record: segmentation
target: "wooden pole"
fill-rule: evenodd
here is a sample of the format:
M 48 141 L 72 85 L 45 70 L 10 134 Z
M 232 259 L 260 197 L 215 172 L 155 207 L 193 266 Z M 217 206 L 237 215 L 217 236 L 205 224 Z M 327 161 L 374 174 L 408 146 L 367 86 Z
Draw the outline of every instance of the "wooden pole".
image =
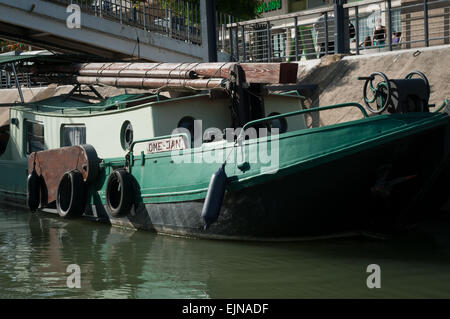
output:
M 57 78 L 58 74 L 86 76 L 106 77 L 133 78 L 140 79 L 144 78 L 153 79 L 197 79 L 214 78 L 229 79 L 233 68 L 237 63 L 227 62 L 217 62 L 213 63 L 163 63 L 159 64 L 155 63 L 99 63 L 77 64 L 58 66 L 40 66 L 29 70 L 35 75 L 44 75 Z M 239 63 L 243 71 L 247 83 L 270 83 L 277 84 L 296 83 L 298 63 Z

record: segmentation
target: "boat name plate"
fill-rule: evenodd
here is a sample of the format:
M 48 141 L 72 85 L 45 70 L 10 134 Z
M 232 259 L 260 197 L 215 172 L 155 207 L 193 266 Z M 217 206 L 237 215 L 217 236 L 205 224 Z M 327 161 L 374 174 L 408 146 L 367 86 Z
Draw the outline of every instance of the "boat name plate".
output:
M 149 154 L 162 152 L 169 151 L 181 150 L 186 149 L 186 144 L 183 138 L 183 136 L 176 136 L 174 137 L 168 138 L 155 140 L 148 142 L 147 146 L 146 147 L 146 153 Z

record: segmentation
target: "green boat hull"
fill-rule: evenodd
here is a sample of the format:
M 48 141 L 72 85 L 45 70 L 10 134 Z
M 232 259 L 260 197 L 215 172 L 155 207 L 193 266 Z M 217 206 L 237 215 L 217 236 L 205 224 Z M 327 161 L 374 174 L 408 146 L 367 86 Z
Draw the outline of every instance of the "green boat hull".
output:
M 448 144 L 449 120 L 445 114 L 410 114 L 394 116 L 380 116 L 342 124 L 326 128 L 312 129 L 280 136 L 279 142 L 280 156 L 279 170 L 273 174 L 261 174 L 260 163 L 250 164 L 247 171 L 241 172 L 236 164 L 227 164 L 228 185 L 218 220 L 205 231 L 201 216 L 209 180 L 212 174 L 219 168 L 219 164 L 175 164 L 180 171 L 173 172 L 169 167 L 173 157 L 167 155 L 134 157 L 130 170 L 134 178 L 136 196 L 132 210 L 127 216 L 118 218 L 108 215 L 105 204 L 105 181 L 112 169 L 125 165 L 116 158 L 106 162 L 97 190 L 92 190 L 92 201 L 87 215 L 120 226 L 151 230 L 166 234 L 207 238 L 253 240 L 292 240 L 368 231 L 391 231 L 400 227 L 411 225 L 427 215 L 431 207 L 439 207 L 447 198 L 440 193 L 448 183 L 448 155 L 445 148 Z M 247 144 L 244 152 L 252 152 Z
M 103 159 L 98 179 L 89 189 L 85 217 L 125 227 L 150 230 L 166 234 L 207 238 L 250 240 L 292 240 L 372 230 L 391 230 L 404 225 L 409 225 L 426 216 L 431 207 L 437 207 L 448 199 L 449 178 L 450 119 L 446 113 L 412 113 L 376 116 L 330 126 L 296 131 L 273 136 L 268 139 L 260 138 L 246 141 L 241 145 L 223 146 L 187 149 L 175 155 L 166 152 L 153 154 L 142 154 L 128 158 Z M 225 168 L 228 178 L 226 191 L 218 220 L 205 230 L 201 215 L 211 175 L 220 167 L 222 162 L 188 162 L 196 156 L 209 154 L 222 148 L 224 156 L 243 154 L 244 161 L 227 162 Z M 114 169 L 126 167 L 133 177 L 133 207 L 124 217 L 114 217 L 107 213 L 105 198 L 106 180 Z M 2 161 L 0 169 L 4 172 L 0 187 L 0 200 L 4 203 L 26 205 L 26 163 Z M 245 163 L 245 159 L 253 158 L 262 142 L 267 140 L 267 148 L 279 151 L 276 170 L 268 173 L 267 165 L 259 161 Z

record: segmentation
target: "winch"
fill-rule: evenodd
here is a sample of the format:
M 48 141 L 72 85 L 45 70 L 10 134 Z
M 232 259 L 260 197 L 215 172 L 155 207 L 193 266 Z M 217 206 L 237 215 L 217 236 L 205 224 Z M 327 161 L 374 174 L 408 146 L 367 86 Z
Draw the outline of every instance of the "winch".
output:
M 373 72 L 367 77 L 358 77 L 357 80 L 365 80 L 363 91 L 364 101 L 369 111 L 375 114 L 390 113 L 388 114 L 398 113 L 421 112 L 429 112 L 429 108 L 428 104 L 430 96 L 430 86 L 427 78 L 421 71 L 412 71 L 403 79 L 389 79 L 383 72 Z

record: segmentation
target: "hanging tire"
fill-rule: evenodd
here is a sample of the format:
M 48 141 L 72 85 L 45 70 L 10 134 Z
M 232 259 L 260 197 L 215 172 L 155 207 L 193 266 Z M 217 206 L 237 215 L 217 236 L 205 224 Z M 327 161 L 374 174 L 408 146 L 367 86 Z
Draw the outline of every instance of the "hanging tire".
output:
M 38 209 L 40 202 L 40 192 L 41 194 L 39 177 L 37 174 L 35 170 L 34 170 L 28 175 L 27 180 L 27 205 L 32 212 L 36 211 Z
M 86 185 L 84 182 L 82 174 L 77 170 L 73 170 L 65 173 L 62 177 L 59 183 L 57 191 L 56 204 L 57 210 L 59 215 L 64 218 L 71 218 L 78 217 L 82 215 L 84 211 L 86 202 Z
M 106 204 L 107 212 L 113 217 L 119 217 L 127 215 L 130 211 L 132 207 L 134 200 L 134 196 L 132 178 L 130 173 L 123 169 L 117 169 L 111 173 L 108 179 L 106 187 Z

